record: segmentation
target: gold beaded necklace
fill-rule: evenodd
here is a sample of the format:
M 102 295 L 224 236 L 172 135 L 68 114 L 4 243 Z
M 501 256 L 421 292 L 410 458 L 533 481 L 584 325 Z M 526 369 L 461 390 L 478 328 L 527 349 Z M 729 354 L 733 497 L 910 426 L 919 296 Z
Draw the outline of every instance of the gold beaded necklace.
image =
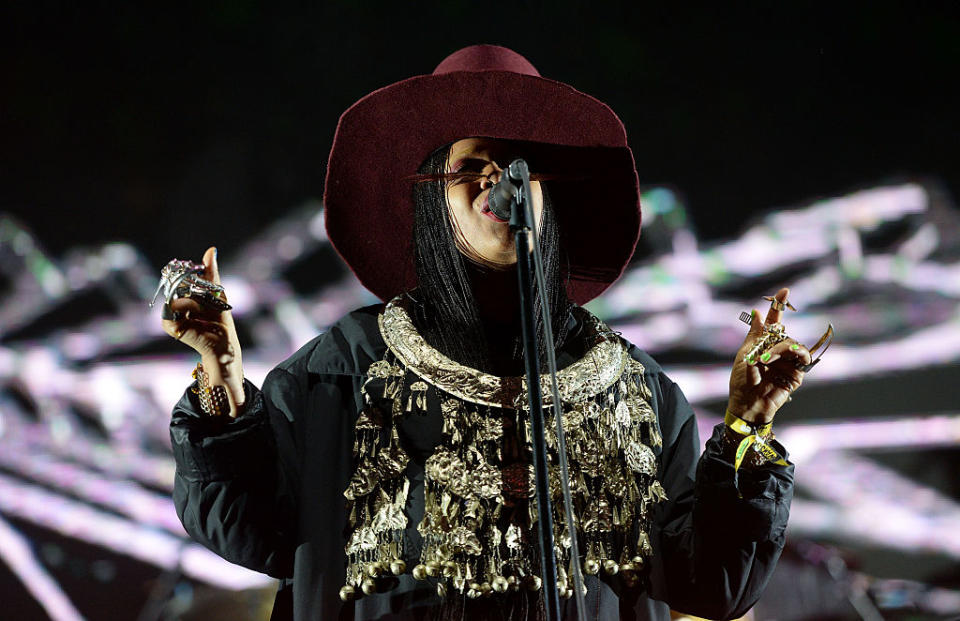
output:
M 346 583 L 339 595 L 347 601 L 388 588 L 387 576 L 405 574 L 403 535 L 409 521 L 404 512 L 410 488 L 405 472 L 410 458 L 399 442 L 398 423 L 408 416 L 426 415 L 429 400 L 438 399 L 443 419 L 442 441 L 425 461 L 424 488 L 425 514 L 417 528 L 424 541 L 419 560 L 410 573 L 418 580 L 436 579 L 438 595 L 444 596 L 451 588 L 470 598 L 541 586 L 538 546 L 534 535 L 537 517 L 524 378 L 500 378 L 456 363 L 430 346 L 417 331 L 399 297 L 388 304 L 378 320 L 387 349 L 383 359 L 371 364 L 362 390 L 365 404 L 355 424 L 355 471 L 344 494 L 348 501 L 350 535 L 346 547 Z M 574 308 L 588 331 L 589 348 L 583 357 L 558 373 L 572 494 L 585 573 L 619 575 L 627 586 L 638 585 L 646 560 L 653 552 L 648 535 L 651 507 L 667 498 L 657 477 L 661 439 L 642 365 L 630 356 L 625 343 L 587 310 Z M 559 471 L 551 467 L 550 480 L 560 596 L 573 595 L 569 529 L 561 506 Z M 551 411 L 545 411 L 548 461 L 557 463 L 557 441 Z M 549 388 L 544 389 L 544 407 L 551 405 Z

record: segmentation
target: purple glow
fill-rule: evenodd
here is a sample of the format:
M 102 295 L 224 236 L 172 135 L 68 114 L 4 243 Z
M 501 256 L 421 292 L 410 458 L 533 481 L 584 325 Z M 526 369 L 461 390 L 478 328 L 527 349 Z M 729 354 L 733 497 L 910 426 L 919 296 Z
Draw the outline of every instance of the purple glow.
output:
M 234 590 L 261 587 L 272 584 L 272 580 L 267 577 L 227 562 L 199 545 L 138 523 L 120 518 L 36 486 L 21 483 L 0 473 L 0 511 L 71 537 L 77 538 L 168 570 L 180 565 L 183 572 L 192 577 L 220 587 Z M 181 565 L 181 559 L 190 550 L 190 566 Z M 209 557 L 206 562 L 197 559 L 204 556 Z
M 796 534 L 841 537 L 903 550 L 936 552 L 960 559 L 960 504 L 932 489 L 921 486 L 868 460 L 840 451 L 819 452 L 816 459 L 806 461 L 801 469 L 797 469 L 797 483 L 830 504 L 811 503 L 798 500 L 791 510 L 789 530 Z

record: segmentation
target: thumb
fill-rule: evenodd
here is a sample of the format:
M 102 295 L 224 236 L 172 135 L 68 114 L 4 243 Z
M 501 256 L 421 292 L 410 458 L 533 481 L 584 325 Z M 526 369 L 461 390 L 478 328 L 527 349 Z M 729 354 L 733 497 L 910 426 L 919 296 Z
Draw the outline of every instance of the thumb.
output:
M 221 283 L 217 257 L 217 249 L 215 246 L 211 246 L 204 254 L 203 261 L 205 268 L 204 278 L 218 285 L 222 284 Z

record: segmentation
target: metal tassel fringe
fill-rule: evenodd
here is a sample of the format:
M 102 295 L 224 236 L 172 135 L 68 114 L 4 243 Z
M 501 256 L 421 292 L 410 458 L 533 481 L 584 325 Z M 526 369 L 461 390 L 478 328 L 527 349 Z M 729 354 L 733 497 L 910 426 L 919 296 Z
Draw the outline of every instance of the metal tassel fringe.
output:
M 400 445 L 396 424 L 406 415 L 426 413 L 429 398 L 438 399 L 443 419 L 442 440 L 425 464 L 425 514 L 418 527 L 424 546 L 412 573 L 417 580 L 435 579 L 441 598 L 453 589 L 471 599 L 523 589 L 540 590 L 540 561 L 535 538 L 536 508 L 528 413 L 524 406 L 524 392 L 519 392 L 513 409 L 470 402 L 431 387 L 388 352 L 384 360 L 372 364 L 363 390 L 365 405 L 356 423 L 354 454 L 357 465 L 346 492 L 351 534 L 346 548 L 347 560 L 346 583 L 339 594 L 346 601 L 389 588 L 388 576 L 406 573 L 402 535 L 408 523 L 404 511 L 410 486 L 405 474 L 409 457 Z M 615 382 L 562 407 L 572 499 L 577 522 L 571 530 L 563 512 L 558 468 L 550 471 L 560 596 L 573 596 L 573 562 L 581 562 L 585 574 L 618 576 L 628 588 L 639 584 L 648 559 L 653 553 L 648 534 L 652 507 L 667 497 L 656 476 L 662 440 L 641 364 L 629 357 L 624 346 L 620 361 L 623 371 Z M 545 411 L 548 461 L 557 464 L 557 441 L 551 410 Z M 582 559 L 570 559 L 571 533 L 578 535 Z

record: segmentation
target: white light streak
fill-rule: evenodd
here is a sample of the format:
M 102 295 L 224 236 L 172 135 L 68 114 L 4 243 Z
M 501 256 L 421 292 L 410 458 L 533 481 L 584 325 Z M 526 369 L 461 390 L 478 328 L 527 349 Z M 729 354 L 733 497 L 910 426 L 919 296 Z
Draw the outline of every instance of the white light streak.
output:
M 53 621 L 83 621 L 83 618 L 57 583 L 51 577 L 34 555 L 29 542 L 0 517 L 0 557 L 20 580 Z
M 203 547 L 132 521 L 117 517 L 66 497 L 51 493 L 39 487 L 20 482 L 0 473 L 0 510 L 8 515 L 27 520 L 66 536 L 82 540 L 154 565 L 166 570 L 180 566 L 186 575 L 219 587 L 234 590 L 264 587 L 274 582 L 268 577 L 227 562 Z M 181 558 L 188 549 L 192 558 L 190 564 L 181 565 Z M 206 562 L 198 560 L 197 556 L 209 558 Z

